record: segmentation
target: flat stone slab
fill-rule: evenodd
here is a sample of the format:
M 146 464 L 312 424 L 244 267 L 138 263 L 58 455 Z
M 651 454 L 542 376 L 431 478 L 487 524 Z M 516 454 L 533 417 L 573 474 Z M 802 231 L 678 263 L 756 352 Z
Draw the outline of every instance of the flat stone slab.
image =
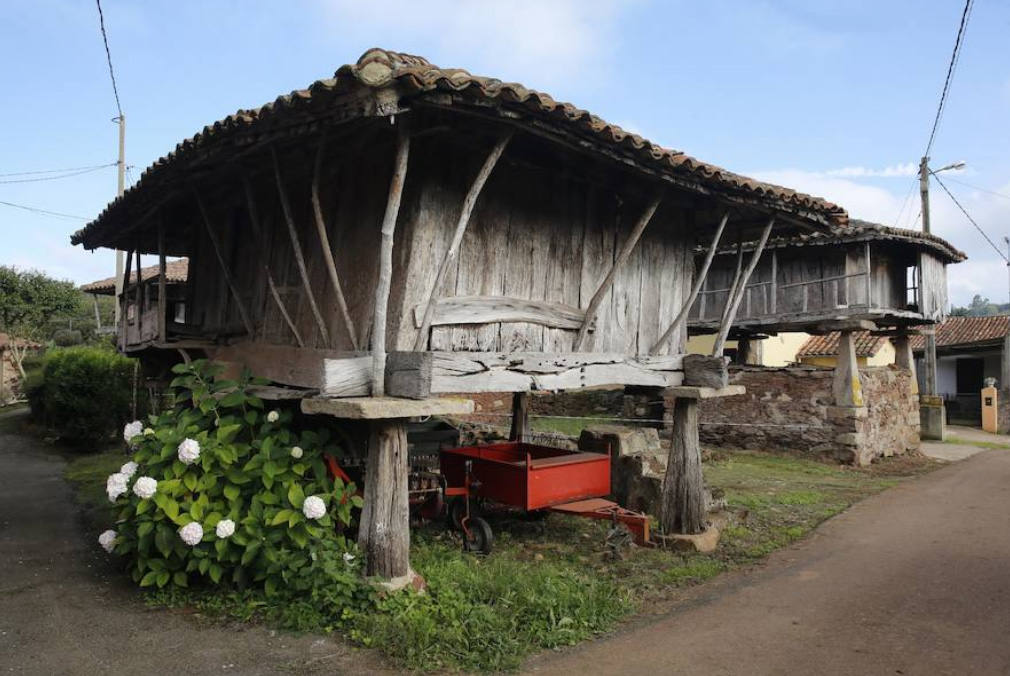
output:
M 669 534 L 661 536 L 665 546 L 676 551 L 707 553 L 713 552 L 717 547 L 720 536 L 720 532 L 718 528 L 710 525 L 708 529 L 702 533 L 698 534 Z
M 667 388 L 665 391 L 668 395 L 676 398 L 699 399 L 706 399 L 723 397 L 741 395 L 746 393 L 746 387 L 742 385 L 729 385 L 729 386 L 718 388 L 687 386 L 675 386 Z
M 434 415 L 466 415 L 474 412 L 474 401 L 467 399 L 447 398 L 412 399 L 393 397 L 363 397 L 341 398 L 312 397 L 301 400 L 301 412 L 308 414 L 321 414 L 350 419 L 389 419 L 419 417 Z

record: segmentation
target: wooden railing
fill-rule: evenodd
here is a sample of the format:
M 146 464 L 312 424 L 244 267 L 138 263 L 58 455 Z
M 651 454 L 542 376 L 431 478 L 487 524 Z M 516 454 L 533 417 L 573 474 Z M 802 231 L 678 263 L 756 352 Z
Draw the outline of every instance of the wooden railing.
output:
M 794 298 L 789 295 L 799 290 L 802 300 L 796 312 L 806 313 L 817 310 L 859 307 L 870 307 L 871 290 L 869 274 L 865 271 L 784 284 L 780 284 L 775 280 L 751 283 L 745 287 L 743 301 L 737 315 L 736 320 L 774 315 L 784 311 L 780 304 L 785 305 Z M 700 321 L 720 319 L 727 301 L 717 303 L 711 297 L 717 294 L 729 294 L 730 288 L 702 289 L 695 304 L 698 312 L 692 312 L 691 321 Z M 853 303 L 848 301 L 851 289 L 847 279 L 865 278 L 865 302 Z M 822 302 L 811 308 L 811 287 L 819 286 Z M 828 297 L 829 292 L 831 302 L 824 302 Z

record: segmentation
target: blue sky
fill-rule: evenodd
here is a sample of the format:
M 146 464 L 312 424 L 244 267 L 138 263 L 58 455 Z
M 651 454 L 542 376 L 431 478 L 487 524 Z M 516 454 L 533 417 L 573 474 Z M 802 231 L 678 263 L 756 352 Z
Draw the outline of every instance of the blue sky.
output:
M 845 206 L 853 216 L 907 227 L 916 224 L 917 193 L 905 202 L 931 126 L 962 6 L 959 0 L 817 2 L 812 0 L 680 2 L 577 0 L 513 0 L 509 2 L 298 0 L 283 2 L 134 2 L 103 0 L 105 18 L 123 106 L 128 119 L 127 156 L 133 178 L 182 139 L 241 107 L 254 107 L 325 76 L 374 45 L 423 55 L 434 63 L 519 82 L 575 104 L 660 143 L 736 171 L 826 197 Z M 103 164 L 116 159 L 115 107 L 93 1 L 36 0 L 0 8 L 0 51 L 4 105 L 0 109 L 0 174 Z M 947 107 L 932 154 L 934 168 L 959 159 L 969 163 L 965 171 L 947 174 L 949 187 L 998 243 L 1010 230 L 1010 199 L 964 186 L 959 181 L 1010 196 L 1010 4 L 1000 0 L 977 0 Z M 37 268 L 81 283 L 112 274 L 112 254 L 69 247 L 69 234 L 86 221 L 47 217 L 0 205 L 0 263 Z M 972 260 L 951 270 L 952 300 L 963 305 L 977 292 L 1005 302 L 1008 278 L 1002 261 L 935 185 L 932 229 L 968 253 Z M 114 167 L 70 179 L 32 183 L 2 183 L 19 177 L 0 177 L 0 200 L 91 218 L 115 195 Z

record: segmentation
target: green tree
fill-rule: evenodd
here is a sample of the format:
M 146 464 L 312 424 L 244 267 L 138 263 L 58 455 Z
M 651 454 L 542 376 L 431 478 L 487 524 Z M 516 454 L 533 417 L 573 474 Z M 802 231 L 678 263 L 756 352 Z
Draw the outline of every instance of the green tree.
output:
M 38 341 L 46 338 L 46 329 L 50 320 L 57 315 L 70 312 L 76 309 L 80 300 L 80 293 L 72 282 L 56 280 L 37 270 L 19 270 L 12 266 L 0 266 L 0 330 L 15 338 Z M 12 340 L 12 353 L 22 377 L 25 375 L 22 363 L 25 347 Z

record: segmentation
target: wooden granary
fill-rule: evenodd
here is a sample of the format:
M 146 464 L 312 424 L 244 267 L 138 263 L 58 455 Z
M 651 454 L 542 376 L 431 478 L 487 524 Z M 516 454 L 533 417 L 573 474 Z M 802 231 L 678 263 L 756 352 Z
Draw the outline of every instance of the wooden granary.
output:
M 418 57 L 373 48 L 334 75 L 255 110 L 243 110 L 206 128 L 147 169 L 138 183 L 71 239 L 77 245 L 123 249 L 134 255 L 189 257 L 185 327 L 158 322 L 158 335 L 121 347 L 142 353 L 195 349 L 222 361 L 243 364 L 302 400 L 303 412 L 372 420 L 360 539 L 372 573 L 394 578 L 408 574 L 404 418 L 469 412 L 470 401 L 441 396 L 452 393 L 563 390 L 598 385 L 629 385 L 676 389 L 675 450 L 693 456 L 671 464 L 670 493 L 689 491 L 676 520 L 686 530 L 697 529 L 701 510 L 695 398 L 719 393 L 683 371 L 686 319 L 708 264 L 695 274 L 694 247 L 717 248 L 720 241 L 757 241 L 754 264 L 771 234 L 834 233 L 847 227 L 845 210 L 823 200 L 746 178 L 651 143 L 570 105 L 519 85 L 434 66 Z

